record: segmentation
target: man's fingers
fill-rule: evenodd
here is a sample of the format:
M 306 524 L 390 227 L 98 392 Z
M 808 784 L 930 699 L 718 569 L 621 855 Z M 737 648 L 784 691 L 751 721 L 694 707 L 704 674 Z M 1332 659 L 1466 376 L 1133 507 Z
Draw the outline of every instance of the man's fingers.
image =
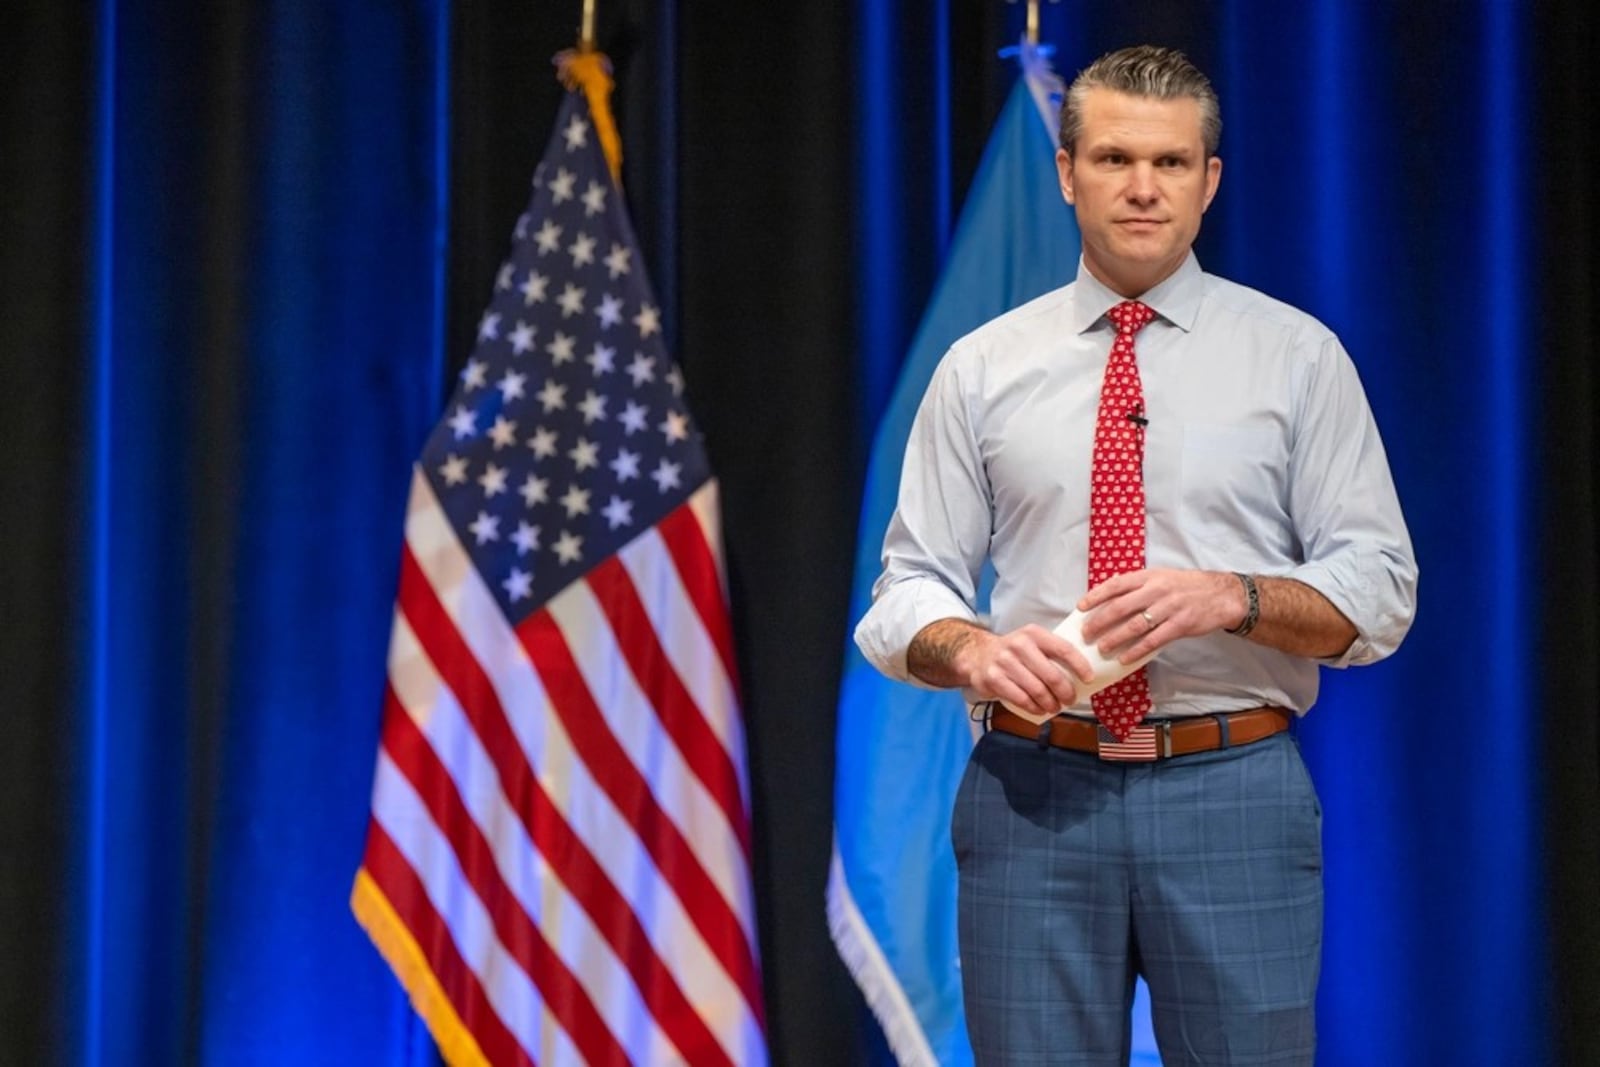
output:
M 1065 666 L 1043 646 L 1047 643 L 1041 640 L 1038 644 L 1028 644 L 1018 648 L 1019 668 L 1031 679 L 1043 686 L 1049 696 L 1035 693 L 1036 698 L 1054 702 L 1054 706 L 1047 709 L 1053 711 L 1075 703 L 1076 693 L 1074 683 Z M 1062 640 L 1046 631 L 1044 635 L 1052 639 L 1048 643 L 1052 645 Z
M 1116 575 L 1100 583 L 1086 593 L 1077 604 L 1078 610 L 1088 612 L 1125 593 L 1137 588 L 1144 580 L 1145 570 L 1137 570 Z
M 1053 714 L 1060 710 L 1061 706 L 1049 689 L 1041 680 L 1030 675 L 1022 679 L 1000 678 L 992 688 L 994 694 L 1004 702 L 1017 708 L 1041 715 Z
M 1063 654 L 1072 651 L 1060 637 L 1037 625 L 1028 625 L 1000 638 L 987 665 L 983 688 L 998 695 L 1004 692 L 1011 692 L 1023 698 L 1029 708 L 1040 714 L 1051 714 L 1076 701 L 1076 688 Z
M 1057 667 L 1066 673 L 1075 686 L 1077 682 L 1091 682 L 1094 677 L 1093 670 L 1087 658 L 1071 643 L 1056 636 L 1054 641 L 1044 650 Z

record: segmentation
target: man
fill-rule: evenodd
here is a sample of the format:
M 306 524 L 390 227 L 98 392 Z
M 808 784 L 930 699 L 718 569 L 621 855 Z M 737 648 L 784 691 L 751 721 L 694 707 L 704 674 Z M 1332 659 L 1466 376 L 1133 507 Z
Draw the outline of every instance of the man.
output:
M 1371 663 L 1396 649 L 1413 617 L 1417 570 L 1379 436 L 1354 368 L 1334 335 L 1307 314 L 1201 271 L 1190 247 L 1221 180 L 1219 103 L 1207 79 L 1177 51 L 1140 46 L 1103 56 L 1078 76 L 1064 102 L 1057 159 L 1064 198 L 1075 208 L 1084 250 L 1076 281 L 993 321 L 954 345 L 932 379 L 912 431 L 873 606 L 857 628 L 857 643 L 881 671 L 918 685 L 961 688 L 989 723 L 959 788 L 951 829 L 959 868 L 961 963 L 969 1029 L 980 1064 L 1125 1064 L 1134 975 L 1146 977 L 1164 1064 L 1311 1064 L 1322 915 L 1320 808 L 1287 723 L 1314 703 L 1320 667 Z M 1092 696 L 1090 661 L 1052 628 L 1077 608 L 1085 641 L 1124 665 L 1154 653 L 1150 665 Z M 995 567 L 991 617 L 980 622 L 977 585 L 986 561 Z

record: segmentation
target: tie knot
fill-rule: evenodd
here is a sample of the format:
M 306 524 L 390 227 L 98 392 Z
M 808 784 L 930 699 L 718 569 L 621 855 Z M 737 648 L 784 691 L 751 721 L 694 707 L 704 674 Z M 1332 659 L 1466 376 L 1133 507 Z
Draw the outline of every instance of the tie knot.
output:
M 1107 314 L 1120 334 L 1134 334 L 1154 319 L 1155 313 L 1150 307 L 1138 301 L 1125 301 L 1111 308 Z

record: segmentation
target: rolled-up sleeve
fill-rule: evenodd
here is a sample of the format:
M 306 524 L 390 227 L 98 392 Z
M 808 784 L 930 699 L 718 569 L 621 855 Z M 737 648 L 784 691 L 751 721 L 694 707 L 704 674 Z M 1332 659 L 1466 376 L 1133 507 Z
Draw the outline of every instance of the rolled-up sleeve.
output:
M 1354 366 L 1337 340 L 1328 335 L 1311 353 L 1297 402 L 1301 405 L 1290 465 L 1290 510 L 1304 560 L 1282 576 L 1299 580 L 1324 595 L 1354 626 L 1358 635 L 1344 654 L 1320 661 L 1335 668 L 1378 661 L 1396 650 L 1409 629 L 1415 613 L 1418 569 L 1381 439 Z
M 976 619 L 976 589 L 992 531 L 990 494 L 970 410 L 965 375 L 976 371 L 953 350 L 936 370 L 914 420 L 906 446 L 897 505 L 885 534 L 882 571 L 873 588 L 873 603 L 854 631 L 856 643 L 867 660 L 889 677 L 924 686 L 906 670 L 906 651 L 913 637 L 929 624 L 946 618 Z

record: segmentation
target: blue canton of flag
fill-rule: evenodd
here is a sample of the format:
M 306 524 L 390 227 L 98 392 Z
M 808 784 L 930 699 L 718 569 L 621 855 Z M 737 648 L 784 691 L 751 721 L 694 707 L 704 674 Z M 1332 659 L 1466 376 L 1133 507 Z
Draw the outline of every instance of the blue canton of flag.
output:
M 513 623 L 678 505 L 711 474 L 683 398 L 683 380 L 664 349 L 659 312 L 640 265 L 633 236 L 580 96 L 573 93 L 558 121 L 564 149 L 548 153 L 535 172 L 533 202 L 518 222 L 511 256 L 498 272 L 493 299 L 480 320 L 476 346 L 462 373 L 447 415 L 427 442 L 420 462 L 446 512 Z

